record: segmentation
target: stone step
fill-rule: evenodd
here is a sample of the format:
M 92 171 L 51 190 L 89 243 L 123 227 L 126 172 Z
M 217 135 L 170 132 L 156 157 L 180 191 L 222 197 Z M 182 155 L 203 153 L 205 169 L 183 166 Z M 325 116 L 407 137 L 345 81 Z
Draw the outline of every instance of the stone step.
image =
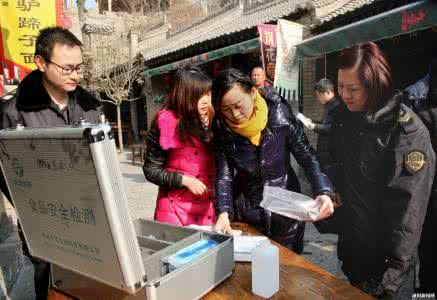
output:
M 17 227 L 13 222 L 12 218 L 3 214 L 0 220 L 0 299 L 4 299 L 12 288 L 17 280 L 24 266 L 24 257 L 21 242 L 17 232 Z
M 35 293 L 34 280 L 34 267 L 32 263 L 28 257 L 24 256 L 24 264 L 22 269 L 16 281 L 10 291 L 9 296 L 11 300 L 19 299 L 22 300 L 34 300 L 36 297 Z
M 22 251 L 22 245 L 17 233 L 16 232 L 12 232 L 9 237 L 4 240 L 0 243 L 0 270 L 1 268 L 0 277 L 0 289 L 3 289 L 4 291 L 8 291 L 12 288 L 24 266 L 24 257 Z

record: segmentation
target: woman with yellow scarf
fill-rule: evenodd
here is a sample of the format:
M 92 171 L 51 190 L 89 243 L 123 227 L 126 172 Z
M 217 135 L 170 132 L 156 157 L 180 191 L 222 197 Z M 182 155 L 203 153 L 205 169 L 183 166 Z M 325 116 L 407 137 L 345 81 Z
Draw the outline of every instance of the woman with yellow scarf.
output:
M 299 221 L 266 212 L 259 204 L 262 199 L 264 185 L 274 186 L 298 192 L 300 191 L 300 184 L 290 162 L 290 154 L 292 154 L 305 171 L 313 189 L 315 200 L 322 203 L 319 220 L 327 217 L 333 213 L 333 203 L 331 198 L 335 195 L 331 182 L 321 170 L 314 151 L 309 144 L 302 127 L 295 117 L 286 101 L 271 89 L 261 88 L 257 90 L 253 82 L 239 71 L 235 69 L 229 69 L 221 72 L 214 81 L 212 89 L 213 104 L 217 115 L 214 125 L 214 137 L 216 145 L 216 211 L 218 218 L 214 228 L 220 232 L 231 233 L 230 219 L 232 214 L 234 218 L 251 224 L 268 236 L 298 253 L 302 252 L 303 246 L 304 222 Z

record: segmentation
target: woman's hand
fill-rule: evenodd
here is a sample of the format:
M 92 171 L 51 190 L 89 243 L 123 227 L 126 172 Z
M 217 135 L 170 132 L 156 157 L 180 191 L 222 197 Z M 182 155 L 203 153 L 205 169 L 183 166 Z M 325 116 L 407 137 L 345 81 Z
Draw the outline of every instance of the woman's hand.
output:
M 312 220 L 313 222 L 322 220 L 332 215 L 334 211 L 334 205 L 330 197 L 326 195 L 320 195 L 315 198 L 315 201 L 320 203 L 320 213 L 318 217 L 314 220 Z
M 200 195 L 206 192 L 207 190 L 207 188 L 204 183 L 203 183 L 199 180 L 198 179 L 188 175 L 183 175 L 182 180 L 182 185 L 188 189 L 195 195 Z
M 214 230 L 219 233 L 223 233 L 232 234 L 232 229 L 230 223 L 229 216 L 227 212 L 223 212 L 225 213 L 221 213 L 218 218 L 214 227 Z

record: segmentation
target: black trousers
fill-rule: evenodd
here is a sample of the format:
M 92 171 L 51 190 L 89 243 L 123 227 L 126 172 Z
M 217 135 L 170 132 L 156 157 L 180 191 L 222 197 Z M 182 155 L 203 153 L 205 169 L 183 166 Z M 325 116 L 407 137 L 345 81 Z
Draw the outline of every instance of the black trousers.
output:
M 22 245 L 23 254 L 27 256 L 31 261 L 34 267 L 34 283 L 36 296 L 36 300 L 46 300 L 48 295 L 49 282 L 50 274 L 50 265 L 47 263 L 31 256 L 22 232 L 20 224 L 18 224 L 18 231 L 20 239 L 21 239 Z
M 437 198 L 435 195 L 430 200 L 427 213 L 423 227 L 419 247 L 419 255 L 420 265 L 419 274 L 420 288 L 419 292 L 426 293 L 437 293 L 437 277 L 435 273 L 437 269 L 437 211 L 436 204 Z

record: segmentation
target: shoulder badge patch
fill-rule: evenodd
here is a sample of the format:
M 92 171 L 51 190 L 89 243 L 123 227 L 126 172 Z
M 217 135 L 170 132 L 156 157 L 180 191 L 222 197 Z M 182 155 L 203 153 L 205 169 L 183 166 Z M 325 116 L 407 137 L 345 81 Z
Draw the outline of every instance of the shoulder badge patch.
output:
M 407 153 L 404 156 L 404 163 L 405 167 L 409 173 L 413 174 L 413 175 L 417 173 L 421 170 L 422 170 L 426 163 L 426 154 L 422 151 L 418 150 L 414 150 Z
M 401 123 L 405 123 L 409 122 L 412 118 L 410 114 L 409 113 L 402 110 L 401 109 L 399 116 L 399 122 Z

